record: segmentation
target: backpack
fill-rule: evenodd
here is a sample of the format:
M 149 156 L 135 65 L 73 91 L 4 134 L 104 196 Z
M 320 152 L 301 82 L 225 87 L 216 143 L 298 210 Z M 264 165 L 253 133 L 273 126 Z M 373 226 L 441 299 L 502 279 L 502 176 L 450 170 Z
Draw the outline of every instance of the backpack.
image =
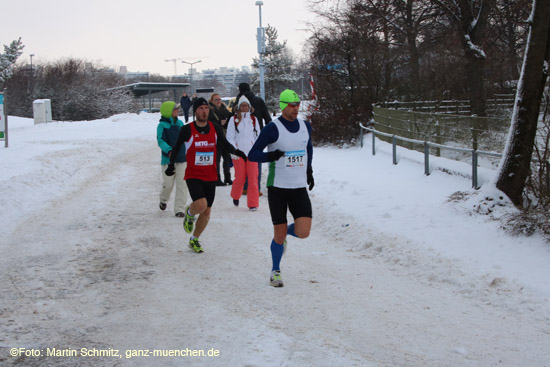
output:
M 250 113 L 251 120 L 252 118 L 254 132 L 256 133 L 256 137 L 258 135 L 258 131 L 256 129 L 256 122 L 257 120 L 255 116 L 251 114 Z M 234 114 L 233 119 L 234 117 L 235 129 L 237 133 L 239 133 L 238 126 L 238 125 L 240 122 L 241 121 L 237 122 L 237 114 Z

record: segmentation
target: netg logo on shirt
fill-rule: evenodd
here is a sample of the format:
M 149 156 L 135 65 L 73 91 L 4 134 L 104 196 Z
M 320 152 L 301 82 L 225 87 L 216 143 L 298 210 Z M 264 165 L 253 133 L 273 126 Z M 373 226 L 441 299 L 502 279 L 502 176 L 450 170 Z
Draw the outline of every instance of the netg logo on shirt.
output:
M 212 144 L 211 144 L 207 141 L 198 141 L 196 142 L 195 143 L 195 147 L 199 148 L 200 147 L 207 147 L 211 145 L 214 145 Z

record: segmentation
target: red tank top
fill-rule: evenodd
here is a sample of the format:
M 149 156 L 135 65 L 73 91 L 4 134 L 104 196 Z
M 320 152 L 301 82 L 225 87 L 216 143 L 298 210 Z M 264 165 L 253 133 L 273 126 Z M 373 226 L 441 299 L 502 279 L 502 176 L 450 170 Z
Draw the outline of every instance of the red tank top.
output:
M 185 173 L 184 179 L 199 179 L 205 181 L 217 181 L 217 171 L 216 167 L 217 149 L 216 147 L 217 139 L 216 131 L 212 123 L 208 121 L 209 127 L 209 132 L 206 134 L 199 133 L 195 126 L 194 122 L 190 124 L 191 130 L 191 138 L 185 143 L 186 147 L 186 153 L 187 167 Z

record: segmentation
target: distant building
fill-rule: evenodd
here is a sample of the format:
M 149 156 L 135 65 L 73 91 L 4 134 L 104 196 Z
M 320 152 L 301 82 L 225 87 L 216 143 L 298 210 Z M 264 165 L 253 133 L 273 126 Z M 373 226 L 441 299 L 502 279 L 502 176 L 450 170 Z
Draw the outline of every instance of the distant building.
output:
M 127 79 L 141 79 L 148 80 L 150 73 L 148 72 L 128 72 L 127 66 L 120 66 L 119 69 L 118 73 Z
M 213 69 L 208 69 L 204 70 L 199 73 L 193 75 L 193 80 L 213 80 L 218 82 L 222 84 L 227 90 L 231 90 L 238 86 L 242 78 L 243 74 L 247 75 L 251 74 L 251 69 L 247 66 L 243 66 L 239 68 L 231 67 L 224 67 Z

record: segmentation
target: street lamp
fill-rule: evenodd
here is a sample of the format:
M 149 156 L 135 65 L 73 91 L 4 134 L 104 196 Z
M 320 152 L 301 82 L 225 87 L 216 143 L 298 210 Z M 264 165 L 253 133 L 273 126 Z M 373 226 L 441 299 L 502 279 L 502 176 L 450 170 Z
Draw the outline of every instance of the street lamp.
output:
M 263 1 L 255 1 L 255 5 L 259 7 L 259 26 L 257 30 L 257 39 L 258 51 L 260 58 L 259 62 L 260 82 L 260 94 L 261 98 L 265 101 L 264 75 L 264 68 L 263 55 L 265 51 L 265 32 L 262 26 L 262 22 L 261 7 L 263 5 Z
M 30 62 L 31 76 L 33 73 L 32 58 L 36 55 L 34 54 L 30 54 Z
M 193 78 L 193 65 L 201 62 L 203 60 L 197 60 L 199 61 L 192 62 L 192 63 L 184 61 L 180 61 L 183 63 L 188 64 L 191 66 L 190 71 L 190 85 L 191 93 L 193 90 L 193 86 L 192 82 Z
M 164 61 L 167 62 L 173 62 L 174 64 L 174 74 L 176 77 L 177 73 L 177 69 L 176 62 L 181 59 L 177 58 L 173 58 L 175 59 L 168 59 Z

